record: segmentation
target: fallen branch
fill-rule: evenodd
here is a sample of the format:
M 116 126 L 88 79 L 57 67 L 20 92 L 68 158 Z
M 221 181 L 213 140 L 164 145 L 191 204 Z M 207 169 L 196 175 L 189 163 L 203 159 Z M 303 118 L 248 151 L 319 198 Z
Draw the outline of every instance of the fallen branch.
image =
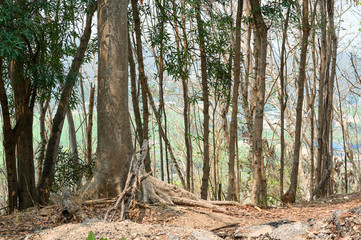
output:
M 113 207 L 109 208 L 106 213 L 104 219 L 106 221 L 112 221 L 116 211 L 118 211 L 120 204 L 120 221 L 126 218 L 133 201 L 139 185 L 149 174 L 142 175 L 144 166 L 144 159 L 146 158 L 148 146 L 148 141 L 144 140 L 142 148 L 140 151 L 135 153 L 132 158 L 127 178 L 124 189 L 118 198 L 116 202 Z M 140 157 L 137 160 L 136 155 L 138 153 L 142 153 Z M 109 216 L 111 212 L 115 212 L 110 219 Z M 125 203 L 126 198 L 127 202 Z

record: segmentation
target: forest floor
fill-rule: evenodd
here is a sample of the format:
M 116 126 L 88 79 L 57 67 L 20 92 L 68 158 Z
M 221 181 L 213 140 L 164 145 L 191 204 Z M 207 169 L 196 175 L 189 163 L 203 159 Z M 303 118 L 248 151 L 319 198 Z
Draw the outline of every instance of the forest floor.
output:
M 360 216 L 353 216 L 352 221 L 344 222 L 351 216 L 346 211 L 360 207 L 361 203 L 361 192 L 352 194 L 334 195 L 327 198 L 309 202 L 304 202 L 282 207 L 272 207 L 262 208 L 248 205 L 244 206 L 219 206 L 228 213 L 222 213 L 200 207 L 178 206 L 168 207 L 162 206 L 146 205 L 131 213 L 132 221 L 114 222 L 110 223 L 102 221 L 107 210 L 114 204 L 113 200 L 85 204 L 81 208 L 82 216 L 74 218 L 66 224 L 61 216 L 61 206 L 49 206 L 42 208 L 35 207 L 24 211 L 19 211 L 7 216 L 0 216 L 0 239 L 81 239 L 85 240 L 91 230 L 99 239 L 106 236 L 109 240 L 116 239 L 214 239 L 248 239 L 234 237 L 234 233 L 241 227 L 247 227 L 282 220 L 288 220 L 292 222 L 302 222 L 319 221 L 324 223 L 323 228 L 328 228 L 329 233 L 347 225 L 351 222 L 354 229 L 360 230 L 361 223 Z M 331 218 L 339 210 L 345 210 L 342 224 L 334 225 L 329 227 Z M 334 238 L 329 235 L 325 239 L 340 239 L 342 235 L 339 231 Z M 273 238 L 251 238 L 255 239 L 275 239 Z M 310 230 L 307 238 L 312 238 Z M 343 239 L 357 239 L 353 237 Z M 312 239 L 323 239 L 316 237 Z M 356 214 L 361 215 L 361 211 Z

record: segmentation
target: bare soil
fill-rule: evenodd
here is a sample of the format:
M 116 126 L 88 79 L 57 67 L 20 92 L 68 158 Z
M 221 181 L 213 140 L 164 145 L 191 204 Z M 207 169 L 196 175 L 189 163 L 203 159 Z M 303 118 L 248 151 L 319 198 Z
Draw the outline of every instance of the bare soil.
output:
M 115 200 L 111 200 L 83 205 L 82 214 L 74 217 L 70 222 L 66 222 L 61 215 L 61 210 L 59 206 L 50 206 L 42 208 L 36 207 L 20 212 L 16 212 L 7 216 L 0 216 L 0 239 L 85 239 L 92 230 L 98 238 L 105 237 L 109 239 L 189 239 L 192 234 L 202 234 L 211 240 L 211 232 L 223 238 L 232 239 L 232 235 L 237 228 L 281 220 L 306 221 L 313 219 L 319 220 L 332 217 L 333 213 L 338 210 L 347 210 L 361 206 L 361 193 L 354 193 L 345 195 L 337 195 L 311 202 L 304 202 L 282 207 L 272 207 L 262 208 L 250 205 L 242 206 L 218 206 L 228 213 L 217 212 L 214 210 L 198 207 L 178 206 L 146 205 L 132 211 L 130 215 L 131 221 L 107 223 L 102 221 L 108 208 L 114 204 Z M 117 221 L 117 216 L 112 220 Z

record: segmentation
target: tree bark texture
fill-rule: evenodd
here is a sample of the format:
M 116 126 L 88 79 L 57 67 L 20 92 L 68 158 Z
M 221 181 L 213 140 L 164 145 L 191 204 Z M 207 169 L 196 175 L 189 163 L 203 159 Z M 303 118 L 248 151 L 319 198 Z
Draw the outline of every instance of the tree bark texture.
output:
M 123 189 L 126 179 L 133 150 L 128 104 L 128 38 L 127 11 L 128 1 L 124 0 L 99 0 L 98 15 L 99 61 L 98 62 L 98 101 L 97 105 L 98 129 L 98 141 L 95 174 L 85 192 L 91 196 L 94 194 L 100 197 L 114 197 L 120 194 Z
M 17 163 L 18 185 L 19 209 L 22 210 L 33 206 L 33 200 L 35 197 L 35 180 L 33 154 L 33 134 L 32 130 L 33 118 L 33 106 L 30 102 L 31 88 L 31 83 L 30 79 L 26 78 L 23 73 L 24 65 L 21 59 L 20 59 L 10 62 L 10 79 L 14 95 L 16 121 L 18 121 L 22 118 L 26 121 L 17 143 Z
M 254 23 L 254 45 L 255 67 L 255 83 L 253 87 L 253 101 L 255 105 L 252 115 L 253 115 L 253 150 L 252 148 L 253 156 L 253 165 L 252 167 L 253 179 L 251 197 L 252 204 L 265 204 L 267 194 L 265 174 L 263 160 L 263 142 L 262 138 L 264 113 L 265 95 L 265 80 L 266 68 L 267 46 L 267 34 L 268 30 L 266 25 L 262 16 L 260 4 L 257 0 L 250 0 L 252 16 Z

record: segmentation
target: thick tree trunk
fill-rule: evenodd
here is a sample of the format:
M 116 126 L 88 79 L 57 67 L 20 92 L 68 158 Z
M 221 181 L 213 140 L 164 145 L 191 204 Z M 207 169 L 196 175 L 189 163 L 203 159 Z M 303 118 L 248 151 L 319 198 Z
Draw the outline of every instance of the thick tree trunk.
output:
M 307 53 L 308 41 L 310 30 L 309 22 L 308 17 L 308 0 L 303 0 L 303 5 L 302 34 L 302 43 L 301 47 L 299 72 L 298 83 L 298 95 L 296 111 L 295 141 L 294 149 L 293 164 L 291 175 L 291 183 L 289 189 L 285 194 L 282 199 L 282 201 L 287 203 L 289 202 L 293 203 L 296 199 L 296 195 L 298 179 L 299 160 L 300 156 L 301 140 L 301 132 L 303 113 L 303 109 L 304 89 L 306 74 L 306 63 Z
M 198 32 L 199 36 L 198 36 L 200 52 L 201 67 L 202 89 L 203 94 L 202 98 L 203 102 L 203 141 L 204 145 L 203 156 L 203 172 L 201 190 L 201 198 L 206 200 L 208 195 L 208 185 L 210 169 L 209 143 L 209 94 L 208 83 L 207 68 L 207 64 L 205 44 L 205 34 L 204 23 L 201 17 L 201 10 L 200 3 L 201 2 L 197 1 L 195 7 Z
M 19 209 L 22 210 L 33 206 L 35 198 L 35 171 L 33 155 L 33 130 L 31 126 L 33 125 L 33 113 L 31 109 L 25 116 L 22 116 L 26 118 L 26 126 L 23 130 L 18 141 L 17 149 L 18 167 L 19 205 Z
M 94 176 L 85 187 L 83 193 L 83 197 L 87 198 L 96 196 L 101 197 L 115 197 L 121 193 L 125 184 L 133 151 L 128 104 L 128 39 L 127 12 L 128 0 L 99 0 L 98 18 L 99 57 L 98 64 L 98 102 L 97 106 L 98 142 L 96 163 Z
M 138 0 L 131 0 L 132 11 L 133 15 L 134 26 L 136 38 L 136 44 L 138 67 L 140 84 L 141 84 L 142 101 L 143 107 L 143 140 L 149 140 L 149 111 L 148 106 L 147 91 L 146 89 L 148 84 L 147 79 L 145 75 L 144 68 L 142 44 L 141 35 L 141 30 L 139 12 L 137 5 Z M 145 168 L 147 172 L 151 172 L 150 154 L 148 154 L 145 160 Z M 149 146 L 148 149 L 149 152 Z
M 74 84 L 84 57 L 91 34 L 91 28 L 92 18 L 97 6 L 98 5 L 89 2 L 88 7 L 86 23 L 83 35 L 81 38 L 79 47 L 73 60 L 68 74 L 66 77 L 66 82 L 61 95 L 58 106 L 57 111 L 54 118 L 49 140 L 47 146 L 47 147 L 42 174 L 40 181 L 37 187 L 38 193 L 38 201 L 41 205 L 47 203 L 50 195 L 50 191 L 54 180 L 55 168 L 56 161 L 60 138 L 64 121 L 71 95 Z
M 265 174 L 263 160 L 263 143 L 262 138 L 264 113 L 265 95 L 265 80 L 266 68 L 267 46 L 267 34 L 268 30 L 262 16 L 260 4 L 257 0 L 251 0 L 251 11 L 253 16 L 255 29 L 254 30 L 254 37 L 255 35 L 254 44 L 255 68 L 255 84 L 253 90 L 254 102 L 255 106 L 252 113 L 253 117 L 253 166 L 252 170 L 253 176 L 253 180 L 251 198 L 252 204 L 266 204 L 266 200 L 267 194 Z
M 229 175 L 228 185 L 227 200 L 236 200 L 237 196 L 235 186 L 235 177 L 234 164 L 235 162 L 237 134 L 237 124 L 238 106 L 238 102 L 240 79 L 240 73 L 241 51 L 240 53 L 241 45 L 241 26 L 243 6 L 243 0 L 238 0 L 238 3 L 236 19 L 236 32 L 235 45 L 234 52 L 235 50 L 234 71 L 234 82 L 232 98 L 232 111 L 230 127 L 229 157 L 229 161 L 228 166 L 229 166 L 228 177 Z
M 24 65 L 21 59 L 10 62 L 9 74 L 14 94 L 15 110 L 16 121 L 20 121 L 20 119 L 24 119 L 26 125 L 23 129 L 17 142 L 17 163 L 18 185 L 19 209 L 22 210 L 33 206 L 34 195 L 35 191 L 35 179 L 33 155 L 33 135 L 32 131 L 33 115 L 33 105 L 29 106 L 31 91 L 30 80 L 23 75 L 23 71 Z

